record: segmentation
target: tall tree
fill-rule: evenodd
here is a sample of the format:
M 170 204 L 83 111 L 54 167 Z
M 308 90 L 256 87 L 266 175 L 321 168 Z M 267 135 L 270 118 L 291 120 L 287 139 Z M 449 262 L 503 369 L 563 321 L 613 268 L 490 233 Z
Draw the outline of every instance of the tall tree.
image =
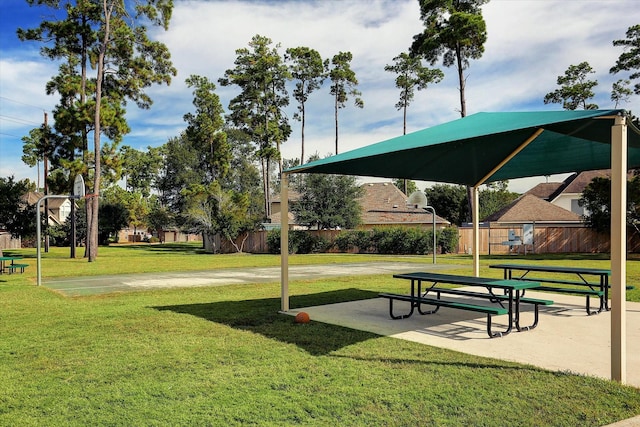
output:
M 480 218 L 484 218 L 498 211 L 509 204 L 517 198 L 519 194 L 512 192 L 508 190 L 508 180 L 500 181 L 487 184 L 485 188 L 480 191 L 479 198 L 480 207 L 479 211 Z
M 585 208 L 584 220 L 588 226 L 600 232 L 609 232 L 611 223 L 611 181 L 609 177 L 596 177 L 585 187 L 579 201 L 580 205 Z M 626 214 L 627 224 L 635 229 L 636 233 L 640 233 L 640 175 L 635 175 L 627 182 L 627 209 Z
M 561 87 L 545 95 L 544 100 L 544 104 L 555 103 L 561 103 L 566 110 L 575 110 L 581 107 L 586 110 L 599 108 L 596 104 L 587 102 L 595 96 L 593 89 L 599 83 L 595 80 L 588 80 L 588 75 L 595 73 L 591 66 L 587 62 L 583 62 L 577 65 L 570 65 L 563 76 L 558 76 L 557 83 Z
M 325 60 L 325 67 L 331 82 L 330 94 L 334 97 L 335 138 L 335 153 L 338 154 L 338 111 L 346 106 L 349 97 L 354 97 L 354 105 L 359 108 L 364 108 L 364 101 L 360 98 L 361 92 L 356 89 L 358 82 L 355 72 L 351 68 L 350 64 L 353 58 L 351 52 L 340 52 L 332 57 L 331 63 Z
M 223 109 L 218 96 L 215 92 L 216 86 L 205 77 L 193 75 L 186 80 L 188 87 L 194 88 L 194 97 L 193 102 L 197 112 L 185 114 L 184 119 L 188 124 L 185 134 L 190 143 L 200 154 L 201 158 L 199 166 L 205 173 L 203 185 L 222 178 L 228 173 L 231 156 L 231 149 L 227 141 L 227 136 L 223 129 L 224 124 Z
M 629 86 L 631 82 L 626 79 L 620 79 L 612 84 L 611 101 L 614 102 L 614 108 L 618 108 L 618 105 L 622 102 L 628 102 L 630 97 L 633 93 Z
M 410 51 L 412 55 L 422 56 L 433 65 L 442 57 L 444 67 L 456 66 L 458 74 L 461 118 L 466 116 L 466 107 L 465 90 L 466 82 L 465 71 L 468 67 L 470 59 L 479 59 L 484 52 L 484 44 L 487 39 L 486 24 L 481 12 L 481 6 L 486 4 L 489 0 L 419 0 L 420 6 L 420 17 L 424 24 L 425 29 L 422 33 L 415 35 Z
M 487 36 L 486 24 L 482 15 L 481 6 L 485 4 L 490 0 L 419 0 L 420 8 L 420 16 L 425 28 L 422 33 L 415 35 L 410 50 L 411 55 L 422 56 L 433 65 L 442 57 L 442 62 L 445 67 L 455 66 L 458 74 L 460 109 L 461 117 L 466 117 L 467 111 L 465 92 L 466 82 L 465 70 L 468 70 L 470 59 L 478 59 L 482 57 Z M 469 221 L 472 210 L 471 202 L 472 198 L 471 187 L 467 187 L 468 215 Z
M 629 27 L 626 33 L 626 39 L 616 40 L 612 41 L 614 46 L 623 46 L 625 51 L 621 54 L 616 62 L 615 66 L 610 69 L 610 73 L 614 74 L 623 71 L 631 71 L 629 78 L 637 81 L 634 87 L 634 90 L 636 94 L 640 95 L 640 24 Z
M 131 99 L 141 108 L 148 109 L 153 102 L 144 90 L 153 84 L 169 84 L 176 71 L 171 64 L 169 52 L 164 44 L 149 40 L 146 25 L 151 24 L 167 29 L 173 6 L 172 0 L 144 0 L 129 8 L 124 0 L 84 0 L 73 3 L 60 0 L 26 0 L 29 4 L 49 7 L 58 13 L 66 13 L 66 18 L 54 21 L 43 21 L 38 28 L 18 31 L 21 40 L 33 40 L 43 42 L 45 46 L 40 53 L 52 60 L 62 60 L 60 74 L 47 85 L 48 93 L 59 92 L 61 96 L 61 103 L 59 107 L 60 122 L 67 125 L 65 133 L 81 134 L 81 138 L 85 138 L 89 131 L 93 130 L 93 183 L 87 205 L 88 227 L 86 253 L 90 263 L 97 258 L 99 217 L 99 195 L 101 187 L 102 161 L 102 148 L 101 138 L 103 134 L 115 144 L 119 143 L 123 135 L 129 131 L 124 115 L 126 102 Z M 88 78 L 89 66 L 95 71 L 94 78 Z M 84 162 L 88 165 L 89 159 L 85 157 Z
M 6 230 L 14 237 L 35 235 L 35 220 L 36 213 L 35 206 L 28 206 L 24 197 L 29 191 L 33 191 L 33 184 L 27 180 L 15 181 L 15 177 L 12 176 L 5 178 L 0 177 L 0 227 Z
M 414 192 L 418 190 L 417 183 L 416 185 L 415 181 L 403 179 L 393 179 L 393 184 L 399 189 L 406 195 L 408 196 Z
M 200 155 L 195 148 L 191 146 L 184 132 L 178 136 L 171 138 L 161 147 L 163 159 L 163 165 L 157 179 L 156 186 L 159 193 L 159 197 L 161 205 L 168 208 L 171 212 L 178 213 L 184 211 L 186 202 L 182 193 L 183 189 L 188 187 L 192 183 L 204 183 L 204 172 L 200 167 Z
M 161 148 L 148 146 L 146 151 L 137 150 L 129 146 L 122 146 L 119 151 L 119 156 L 122 160 L 122 174 L 125 179 L 125 188 L 130 191 L 135 192 L 139 192 L 146 198 L 150 197 L 152 188 L 154 186 L 163 161 L 161 152 Z
M 407 111 L 408 107 L 413 100 L 415 90 L 422 90 L 427 88 L 428 84 L 440 82 L 444 76 L 441 70 L 437 69 L 431 69 L 422 65 L 422 59 L 418 57 L 412 56 L 408 53 L 404 52 L 394 58 L 394 65 L 385 65 L 385 71 L 394 72 L 397 76 L 395 82 L 397 88 L 400 89 L 400 98 L 395 107 L 399 110 L 403 110 L 403 135 L 406 135 Z M 403 180 L 402 184 L 399 188 L 407 195 L 411 193 L 408 188 L 407 180 Z
M 307 47 L 287 48 L 285 58 L 289 63 L 289 68 L 292 78 L 296 80 L 296 84 L 293 93 L 294 97 L 298 103 L 297 111 L 292 118 L 301 121 L 301 151 L 300 164 L 304 163 L 305 122 L 306 116 L 306 103 L 311 93 L 320 88 L 325 77 L 323 62 L 321 56 L 316 50 Z
M 413 100 L 415 90 L 425 90 L 430 83 L 438 83 L 445 77 L 440 69 L 431 69 L 422 65 L 422 59 L 418 57 L 412 56 L 408 53 L 404 52 L 393 58 L 394 64 L 385 66 L 385 71 L 392 72 L 397 75 L 395 82 L 397 88 L 400 89 L 400 97 L 395 106 L 398 110 L 403 110 L 403 135 L 406 134 L 407 111 L 408 107 Z
M 467 193 L 465 187 L 460 185 L 436 184 L 424 190 L 429 205 L 433 207 L 438 215 L 445 218 L 453 224 L 460 226 L 466 220 L 468 212 L 468 206 Z
M 222 86 L 236 85 L 240 87 L 241 93 L 230 101 L 229 108 L 231 112 L 228 118 L 237 127 L 248 134 L 256 146 L 261 163 L 264 198 L 264 216 L 269 217 L 271 212 L 270 199 L 271 193 L 270 184 L 271 162 L 276 159 L 282 172 L 280 145 L 291 135 L 291 128 L 283 109 L 290 103 L 285 85 L 290 74 L 278 51 L 279 45 L 271 48 L 272 40 L 256 34 L 249 43 L 249 48 L 241 48 L 236 50 L 235 68 L 226 70 L 224 77 L 218 80 Z
M 301 194 L 300 200 L 291 203 L 291 210 L 295 215 L 297 223 L 318 229 L 355 228 L 361 221 L 361 208 L 358 201 L 363 192 L 362 187 L 358 186 L 354 176 L 314 174 L 308 174 L 303 177 L 301 186 L 297 189 Z

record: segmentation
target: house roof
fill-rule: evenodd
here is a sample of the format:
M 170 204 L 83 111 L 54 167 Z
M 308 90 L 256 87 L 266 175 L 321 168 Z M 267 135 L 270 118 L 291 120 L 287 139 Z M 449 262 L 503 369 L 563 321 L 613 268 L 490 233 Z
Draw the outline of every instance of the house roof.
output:
M 531 194 L 524 194 L 508 205 L 484 219 L 483 222 L 577 222 L 581 222 L 580 216 L 573 212 L 569 211 L 537 197 Z
M 415 223 L 413 224 L 433 224 L 432 214 L 424 209 L 411 206 L 407 206 L 407 196 L 393 184 L 388 182 L 381 182 L 377 183 L 368 183 L 363 185 L 364 192 L 363 196 L 359 199 L 362 209 L 362 225 Z M 440 217 L 436 213 L 436 224 L 450 224 L 447 220 Z
M 605 177 L 609 178 L 611 176 L 611 172 L 608 168 L 603 170 L 597 170 L 580 172 L 580 173 L 574 176 L 573 175 L 565 180 L 566 185 L 561 194 L 565 193 L 578 194 L 582 193 L 584 189 L 594 178 L 599 177 Z
M 432 224 L 433 221 L 431 213 L 421 208 L 407 206 L 407 196 L 393 184 L 389 182 L 381 182 L 377 183 L 369 183 L 362 185 L 364 192 L 363 196 L 359 200 L 362 210 L 361 217 L 363 225 L 402 224 Z M 281 212 L 271 214 L 270 219 L 272 223 L 281 223 Z M 451 224 L 445 219 L 440 217 L 436 214 L 436 224 L 445 225 Z M 288 216 L 290 223 L 295 223 L 294 215 L 290 212 Z M 288 200 L 299 200 L 300 195 L 296 193 Z M 272 202 L 280 202 L 280 196 L 272 198 Z
M 553 195 L 560 189 L 564 187 L 564 184 L 560 182 L 554 182 L 550 183 L 541 183 L 532 188 L 523 194 L 528 194 L 533 195 L 547 201 L 551 200 Z
M 30 205 L 35 205 L 38 201 L 40 199 L 45 195 L 39 192 L 29 192 L 22 198 Z M 48 205 L 49 210 L 57 209 L 70 199 L 56 198 L 47 199 Z

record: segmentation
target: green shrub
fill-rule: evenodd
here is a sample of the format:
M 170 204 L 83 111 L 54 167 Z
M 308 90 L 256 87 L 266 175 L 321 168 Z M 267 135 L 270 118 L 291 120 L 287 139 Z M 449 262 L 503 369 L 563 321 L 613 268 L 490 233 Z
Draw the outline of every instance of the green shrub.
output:
M 459 234 L 457 227 L 448 227 L 438 232 L 437 239 L 437 244 L 441 249 L 442 253 L 456 253 L 458 248 Z
M 290 230 L 289 233 L 288 245 L 290 254 L 306 254 L 316 252 L 321 252 L 327 250 L 330 246 L 327 240 L 319 236 L 315 236 L 304 230 Z M 281 250 L 280 242 L 281 240 L 281 229 L 275 229 L 269 231 L 267 235 L 267 242 L 268 252 L 272 254 L 279 254 Z
M 335 237 L 334 243 L 335 247 L 337 247 L 339 251 L 344 252 L 348 252 L 355 247 L 354 240 L 354 235 L 353 231 L 349 230 L 350 231 L 343 231 Z
M 268 253 L 273 254 L 278 254 L 281 252 L 280 248 L 281 234 L 280 229 L 273 229 L 268 231 L 266 241 L 267 243 Z M 289 252 L 291 252 L 292 244 L 291 240 L 289 240 Z

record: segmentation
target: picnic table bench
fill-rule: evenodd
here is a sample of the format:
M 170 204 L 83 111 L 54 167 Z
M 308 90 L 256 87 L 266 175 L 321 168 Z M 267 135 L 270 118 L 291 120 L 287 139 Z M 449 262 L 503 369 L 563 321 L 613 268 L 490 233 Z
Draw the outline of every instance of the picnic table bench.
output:
M 23 258 L 20 256 L 0 256 L 0 274 L 4 273 L 6 269 L 10 274 L 19 269 L 22 274 L 27 266 L 28 268 L 28 264 L 16 264 L 15 261 Z M 10 264 L 6 264 L 6 263 L 10 261 Z
M 25 268 L 29 266 L 28 264 L 11 264 L 5 267 L 5 269 L 10 273 L 8 274 L 12 274 L 18 270 L 20 270 L 20 273 L 24 273 L 25 269 Z
M 610 287 L 608 282 L 611 270 L 605 269 L 553 266 L 512 264 L 497 264 L 488 266 L 492 268 L 503 269 L 503 279 L 529 281 L 554 285 L 565 285 L 563 286 L 549 286 L 540 284 L 532 289 L 541 291 L 571 294 L 585 296 L 586 300 L 585 308 L 588 315 L 596 314 L 609 309 L 608 302 L 608 291 Z M 554 277 L 550 278 L 546 277 L 540 277 L 536 274 L 535 277 L 529 276 L 530 273 L 542 273 L 563 274 L 577 277 L 579 280 L 574 280 Z M 599 298 L 599 305 L 597 310 L 591 310 L 590 296 Z M 591 280 L 587 280 L 587 276 L 592 276 Z
M 380 297 L 389 299 L 389 314 L 392 319 L 403 319 L 412 316 L 416 309 L 420 315 L 434 314 L 442 307 L 446 307 L 487 314 L 487 333 L 491 338 L 504 336 L 510 333 L 514 325 L 518 331 L 531 330 L 537 326 L 539 317 L 538 305 L 551 305 L 554 301 L 530 298 L 522 298 L 521 291 L 538 286 L 536 282 L 528 282 L 509 280 L 505 280 L 423 272 L 395 274 L 393 277 L 411 281 L 411 294 L 379 293 Z M 527 326 L 520 326 L 520 303 L 534 304 L 534 320 L 532 324 Z M 508 325 L 505 331 L 493 332 L 492 327 L 492 318 L 496 315 L 508 315 Z M 393 301 L 404 301 L 410 303 L 409 312 L 402 314 L 394 314 Z M 452 285 L 473 286 L 485 288 L 487 292 L 478 292 L 455 288 L 436 286 L 440 283 Z M 453 295 L 466 298 L 442 299 L 442 295 Z M 432 283 L 423 289 L 422 282 Z M 431 306 L 428 310 L 423 309 L 423 305 Z M 480 304 L 487 301 L 495 305 Z M 503 293 L 495 293 L 496 288 Z

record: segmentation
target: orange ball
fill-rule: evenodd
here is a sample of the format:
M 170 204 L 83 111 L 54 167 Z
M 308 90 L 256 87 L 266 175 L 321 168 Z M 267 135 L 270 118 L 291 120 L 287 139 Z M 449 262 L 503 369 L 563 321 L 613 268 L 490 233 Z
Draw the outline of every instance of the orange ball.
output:
M 311 320 L 310 319 L 309 315 L 305 312 L 300 312 L 296 314 L 295 318 L 295 322 L 298 323 L 307 323 Z

